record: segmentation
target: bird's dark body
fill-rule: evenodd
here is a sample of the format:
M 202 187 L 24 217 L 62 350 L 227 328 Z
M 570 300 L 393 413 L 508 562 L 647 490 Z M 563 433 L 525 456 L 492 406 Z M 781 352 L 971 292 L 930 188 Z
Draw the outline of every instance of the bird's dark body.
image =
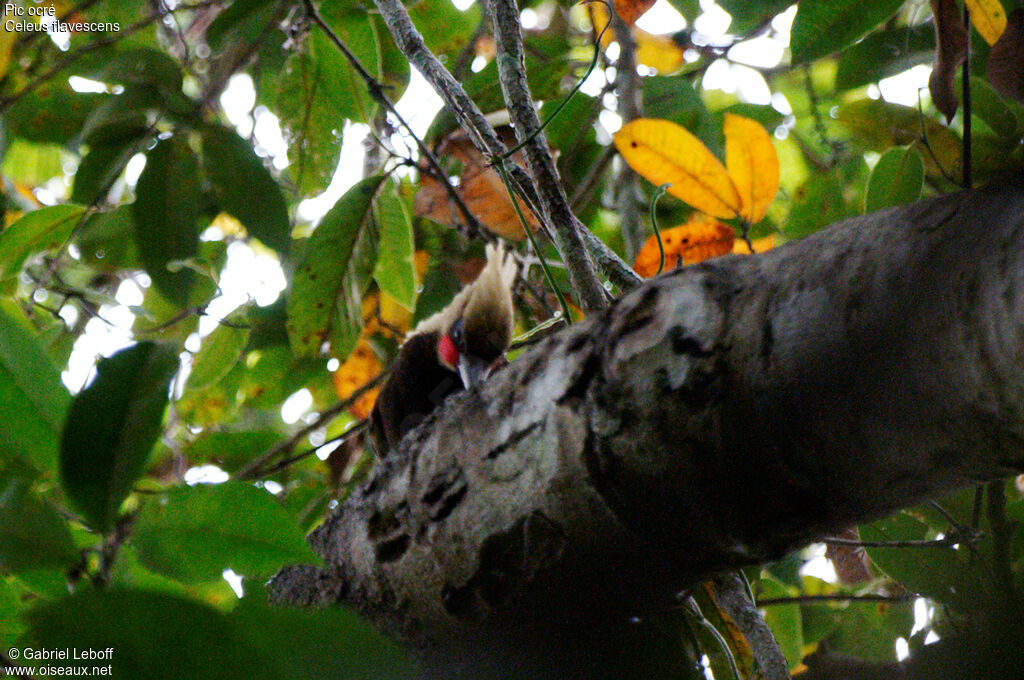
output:
M 389 449 L 397 446 L 404 434 L 418 425 L 451 394 L 463 390 L 463 385 L 458 374 L 441 364 L 437 358 L 438 331 L 411 336 L 401 349 L 393 365 L 391 373 L 376 401 L 371 416 L 371 426 L 378 448 L 378 456 L 383 457 Z

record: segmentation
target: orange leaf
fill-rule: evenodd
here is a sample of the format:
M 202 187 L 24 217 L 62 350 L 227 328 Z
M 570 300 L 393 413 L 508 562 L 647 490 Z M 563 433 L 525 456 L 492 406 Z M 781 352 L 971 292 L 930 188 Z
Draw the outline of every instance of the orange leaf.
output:
M 466 137 L 455 137 L 445 141 L 439 149 L 439 154 L 454 157 L 462 163 L 463 169 L 456 191 L 472 214 L 491 232 L 509 240 L 519 241 L 526 237 L 505 186 L 497 172 L 487 165 L 482 156 Z M 421 177 L 419 191 L 414 200 L 414 211 L 419 216 L 426 217 L 442 224 L 452 224 L 462 219 L 442 184 L 424 173 Z M 539 224 L 531 211 L 520 201 L 520 206 L 531 229 L 536 229 Z
M 726 167 L 739 195 L 741 203 L 739 215 L 751 225 L 760 221 L 777 193 L 780 179 L 780 169 L 778 157 L 769 134 L 759 123 L 745 117 L 726 113 L 725 117 L 724 132 L 726 143 Z
M 764 252 L 775 247 L 775 238 L 772 234 L 756 239 L 752 239 L 753 253 L 759 253 Z M 736 239 L 733 246 L 732 252 L 738 254 L 751 254 L 750 248 L 744 240 L 740 239 Z
M 741 200 L 733 182 L 723 165 L 693 134 L 671 121 L 655 119 L 637 119 L 623 126 L 614 136 L 615 145 L 629 166 L 646 179 L 656 185 L 669 183 L 668 192 L 701 211 L 718 218 L 734 218 L 740 210 Z
M 1001 36 L 1007 25 L 1007 18 L 1005 10 L 999 0 L 965 0 L 972 24 L 985 41 L 990 45 L 995 44 Z
M 655 4 L 656 0 L 614 0 L 615 11 L 625 24 L 631 25 Z M 602 9 L 605 6 L 601 5 Z
M 687 265 L 732 252 L 735 235 L 732 228 L 714 219 L 702 214 L 696 214 L 683 224 L 660 232 L 665 252 L 664 272 L 675 268 L 680 262 Z M 640 250 L 634 262 L 634 270 L 643 277 L 648 278 L 657 274 L 660 259 L 660 255 L 656 237 L 652 235 Z
M 340 399 L 344 400 L 349 398 L 353 393 L 378 375 L 382 369 L 381 363 L 367 341 L 364 339 L 359 341 L 355 349 L 345 362 L 333 373 L 332 378 L 336 393 Z M 360 396 L 351 406 L 348 411 L 357 419 L 368 418 L 380 388 L 375 388 Z

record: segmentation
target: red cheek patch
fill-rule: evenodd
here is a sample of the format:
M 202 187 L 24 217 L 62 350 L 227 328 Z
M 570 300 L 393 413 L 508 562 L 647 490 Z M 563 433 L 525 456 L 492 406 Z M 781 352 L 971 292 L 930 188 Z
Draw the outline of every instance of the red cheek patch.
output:
M 459 352 L 449 334 L 444 334 L 441 338 L 438 344 L 438 352 L 443 362 L 453 369 L 459 364 Z

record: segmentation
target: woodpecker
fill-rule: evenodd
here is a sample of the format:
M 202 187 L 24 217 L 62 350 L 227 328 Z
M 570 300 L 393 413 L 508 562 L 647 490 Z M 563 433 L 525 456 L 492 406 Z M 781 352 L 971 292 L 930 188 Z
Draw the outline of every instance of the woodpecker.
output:
M 407 336 L 393 364 L 390 375 L 377 398 L 371 413 L 370 427 L 380 458 L 396 446 L 404 434 L 421 422 L 451 394 L 466 389 L 483 380 L 509 347 L 513 330 L 512 286 L 516 272 L 515 261 L 500 247 L 488 245 L 486 249 L 486 264 L 474 282 L 463 288 L 443 310 L 424 320 Z

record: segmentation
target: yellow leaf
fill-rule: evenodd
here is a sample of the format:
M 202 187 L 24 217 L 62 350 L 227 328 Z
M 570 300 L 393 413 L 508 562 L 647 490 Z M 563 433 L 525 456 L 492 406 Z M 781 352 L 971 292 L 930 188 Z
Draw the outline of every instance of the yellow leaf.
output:
M 660 73 L 670 73 L 679 69 L 684 64 L 684 50 L 668 36 L 652 34 L 634 27 L 632 33 L 637 46 L 636 53 L 636 59 L 638 63 L 654 69 Z
M 7 30 L 6 26 L 7 22 L 5 20 L 0 27 L 0 78 L 6 75 L 9 67 L 13 48 L 17 40 L 19 33 Z
M 999 0 L 965 0 L 972 24 L 978 32 L 989 45 L 995 44 L 1007 26 L 1007 18 L 1005 10 Z
M 686 222 L 681 225 L 661 231 L 661 238 L 665 253 L 664 272 L 673 269 L 680 263 L 688 265 L 731 252 L 733 248 L 734 234 L 732 228 L 706 215 L 695 214 Z M 657 274 L 660 258 L 660 254 L 656 238 L 653 234 L 640 250 L 634 262 L 634 270 L 643 277 L 648 278 Z
M 222 212 L 215 217 L 209 225 L 218 229 L 226 236 L 237 236 L 245 233 L 245 229 L 237 219 L 230 215 Z
M 590 13 L 591 22 L 595 35 L 601 35 L 601 47 L 607 47 L 614 39 L 614 33 L 609 25 L 610 17 L 605 5 L 598 1 L 593 1 L 588 6 Z M 607 25 L 607 30 L 604 30 Z
M 748 118 L 726 113 L 725 117 L 724 132 L 726 143 L 726 167 L 739 195 L 741 203 L 740 216 L 751 224 L 761 221 L 777 192 L 780 179 L 780 170 L 778 158 L 770 136 L 760 124 Z
M 772 234 L 751 241 L 754 253 L 761 253 L 776 247 L 775 238 Z M 751 250 L 746 241 L 737 238 L 734 243 L 732 252 L 738 254 L 751 254 Z
M 653 34 L 633 26 L 631 30 L 636 46 L 636 58 L 637 62 L 654 69 L 660 73 L 666 73 L 678 70 L 684 62 L 684 56 L 683 49 L 668 36 Z M 609 15 L 605 6 L 599 2 L 593 2 L 589 5 L 591 14 L 591 21 L 596 35 L 601 35 L 601 46 L 605 49 L 615 38 L 614 33 L 610 26 L 602 35 L 602 31 L 609 22 Z
M 382 369 L 382 364 L 365 339 L 360 340 L 353 352 L 348 358 L 334 373 L 332 378 L 336 393 L 341 401 L 349 398 L 353 393 L 378 375 Z M 375 388 L 362 395 L 352 404 L 348 410 L 356 419 L 363 419 L 368 418 L 380 388 Z
M 614 136 L 616 147 L 629 166 L 646 179 L 656 185 L 671 183 L 668 192 L 697 209 L 718 218 L 731 218 L 738 214 L 741 204 L 739 194 L 724 166 L 694 135 L 680 126 L 667 120 L 649 119 L 637 119 L 623 126 Z

